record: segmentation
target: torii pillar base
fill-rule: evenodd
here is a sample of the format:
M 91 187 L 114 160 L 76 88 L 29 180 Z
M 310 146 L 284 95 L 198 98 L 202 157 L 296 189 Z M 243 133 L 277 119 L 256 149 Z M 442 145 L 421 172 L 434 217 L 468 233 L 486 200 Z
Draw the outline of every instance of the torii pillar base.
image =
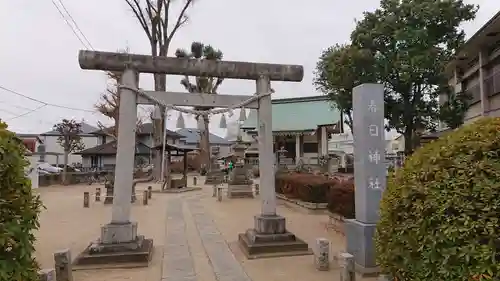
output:
M 151 259 L 153 250 L 153 239 L 146 239 L 141 235 L 137 235 L 137 222 L 131 222 L 129 223 L 110 223 L 101 227 L 101 237 L 96 241 L 91 243 L 74 261 L 73 266 L 74 270 L 83 269 L 123 268 L 142 267 L 147 267 Z
M 286 222 L 284 217 L 276 215 L 271 216 L 261 215 L 254 216 L 254 229 L 249 229 L 244 233 L 238 235 L 239 244 L 243 252 L 248 259 L 268 258 L 277 257 L 292 256 L 309 255 L 313 254 L 307 243 L 297 237 L 292 233 L 286 230 Z

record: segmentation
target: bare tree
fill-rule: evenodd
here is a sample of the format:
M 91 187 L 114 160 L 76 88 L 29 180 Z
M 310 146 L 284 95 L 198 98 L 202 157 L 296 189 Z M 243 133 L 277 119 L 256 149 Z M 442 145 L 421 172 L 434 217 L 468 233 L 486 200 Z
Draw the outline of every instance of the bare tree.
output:
M 215 60 L 219 61 L 223 59 L 223 54 L 220 50 L 216 49 L 209 45 L 205 45 L 200 42 L 192 42 L 190 53 L 182 49 L 177 49 L 175 54 L 178 58 L 210 60 Z M 189 93 L 217 94 L 218 87 L 222 84 L 223 80 L 222 78 L 210 77 L 195 77 L 195 83 L 191 83 L 189 76 L 185 76 L 181 81 L 181 86 L 182 84 Z M 200 142 L 199 144 L 202 166 L 209 167 L 211 162 L 210 163 L 209 121 L 208 116 L 197 116 L 196 118 L 199 125 L 200 133 Z M 210 107 L 195 107 L 195 110 L 206 110 L 211 109 Z
M 151 56 L 167 56 L 172 39 L 176 33 L 188 20 L 187 12 L 189 8 L 194 2 L 194 0 L 184 0 L 180 12 L 175 16 L 170 15 L 170 10 L 175 1 L 171 0 L 124 0 L 131 9 L 142 28 L 150 44 L 151 52 Z M 154 146 L 161 145 L 164 126 L 163 118 L 153 120 L 154 130 L 153 139 L 154 137 Z M 155 74 L 154 79 L 155 91 L 166 91 L 166 75 Z M 153 173 L 157 179 L 160 177 L 161 158 L 161 151 L 157 150 L 155 154 L 154 170 Z M 159 106 L 158 110 L 163 117 L 166 109 Z
M 112 137 L 116 140 L 118 135 L 119 113 L 119 103 L 118 86 L 120 82 L 122 76 L 122 72 L 105 72 L 108 79 L 108 85 L 106 88 L 105 92 L 101 94 L 101 100 L 95 104 L 95 107 L 98 112 L 111 119 L 114 123 L 114 127 L 108 127 L 98 121 L 98 126 L 103 132 Z M 141 125 L 143 120 L 138 117 L 137 124 L 137 128 Z M 118 51 L 124 53 L 129 53 L 128 47 L 124 49 Z

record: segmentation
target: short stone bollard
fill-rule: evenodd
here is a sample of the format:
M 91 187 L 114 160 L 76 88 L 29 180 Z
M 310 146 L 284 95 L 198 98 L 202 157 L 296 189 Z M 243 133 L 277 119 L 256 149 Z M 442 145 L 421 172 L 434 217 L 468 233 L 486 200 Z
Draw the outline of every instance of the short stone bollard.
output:
M 217 199 L 220 203 L 222 200 L 222 195 L 223 193 L 222 188 L 217 188 Z
M 72 263 L 71 254 L 69 249 L 65 249 L 54 253 L 55 270 L 56 276 L 56 281 L 73 281 L 72 270 Z
M 39 281 L 56 281 L 56 278 L 55 269 L 51 268 L 52 269 L 42 269 L 38 271 L 38 275 Z
M 100 202 L 101 200 L 101 188 L 96 188 L 95 199 L 96 202 Z
M 193 185 L 196 186 L 197 184 L 197 177 L 194 177 L 193 180 Z
M 148 197 L 149 193 L 148 190 L 144 190 L 143 195 L 143 205 L 148 205 Z
M 212 197 L 216 197 L 217 195 L 217 185 L 213 185 L 213 193 Z
M 152 198 L 152 186 L 148 186 L 147 190 L 148 192 L 148 197 L 147 195 L 148 199 L 150 199 Z
M 343 281 L 355 281 L 354 264 L 354 256 L 348 253 L 340 253 L 339 256 L 339 264 L 341 269 L 340 274 L 340 280 Z
M 89 192 L 84 192 L 83 207 L 85 208 L 89 208 L 90 195 Z
M 329 254 L 330 252 L 330 241 L 325 238 L 319 238 L 317 239 L 316 240 L 316 248 L 314 253 L 315 265 L 317 270 L 322 271 L 328 271 L 330 268 Z
M 259 184 L 255 184 L 255 194 L 258 195 L 260 194 L 260 185 Z

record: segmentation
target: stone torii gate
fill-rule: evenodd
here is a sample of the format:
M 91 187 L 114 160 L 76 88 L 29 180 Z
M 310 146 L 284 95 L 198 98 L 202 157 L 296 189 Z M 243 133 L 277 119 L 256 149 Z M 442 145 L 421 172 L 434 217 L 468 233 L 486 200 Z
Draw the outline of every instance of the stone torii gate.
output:
M 130 253 L 137 263 L 138 251 L 144 254 L 144 262 L 149 259 L 153 241 L 137 236 L 137 222 L 130 222 L 132 184 L 133 180 L 132 176 L 134 167 L 135 123 L 138 104 L 158 103 L 180 111 L 174 106 L 202 106 L 216 108 L 232 108 L 242 106 L 258 110 L 259 162 L 262 205 L 261 213 L 255 216 L 254 227 L 239 235 L 240 245 L 248 258 L 307 254 L 311 253 L 306 243 L 287 230 L 285 218 L 276 214 L 276 200 L 274 184 L 274 160 L 272 130 L 272 110 L 270 81 L 285 81 L 300 82 L 303 78 L 303 67 L 299 65 L 290 65 L 227 61 L 216 61 L 117 53 L 93 51 L 79 51 L 79 65 L 83 69 L 123 72 L 120 88 L 119 124 L 115 178 L 115 200 L 113 205 L 111 222 L 102 227 L 100 241 L 92 247 L 97 250 L 82 253 L 91 257 L 93 252 L 98 252 L 100 256 L 109 252 L 113 253 L 120 252 L 124 255 Z M 166 74 L 256 80 L 256 95 L 249 96 L 231 95 L 209 95 L 201 93 L 184 93 L 143 91 L 138 88 L 139 73 Z

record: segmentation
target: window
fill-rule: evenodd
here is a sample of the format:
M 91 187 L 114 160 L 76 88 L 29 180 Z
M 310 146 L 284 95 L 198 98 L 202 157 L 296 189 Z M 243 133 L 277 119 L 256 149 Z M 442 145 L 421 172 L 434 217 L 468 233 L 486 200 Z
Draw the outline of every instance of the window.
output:
M 318 153 L 318 143 L 303 143 L 302 147 L 302 151 L 305 153 Z
M 217 153 L 221 152 L 220 151 L 220 147 L 218 146 L 212 146 L 210 149 L 212 154 Z

